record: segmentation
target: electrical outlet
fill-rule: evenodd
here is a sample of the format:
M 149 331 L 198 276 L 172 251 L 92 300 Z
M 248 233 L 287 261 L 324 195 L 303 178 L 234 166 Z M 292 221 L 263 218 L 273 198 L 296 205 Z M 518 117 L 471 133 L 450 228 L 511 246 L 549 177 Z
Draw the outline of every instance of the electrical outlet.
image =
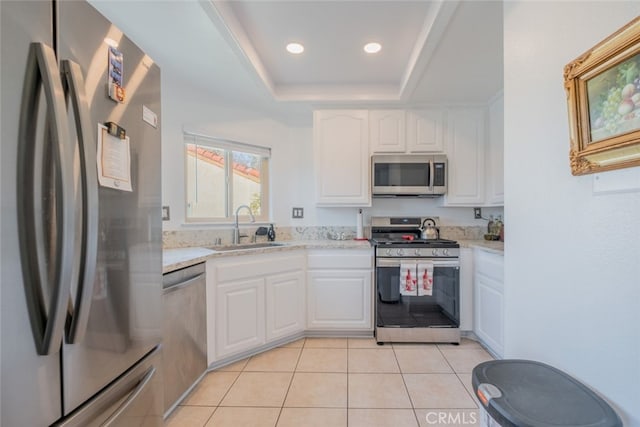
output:
M 482 219 L 481 208 L 479 207 L 475 207 L 474 210 L 474 218 L 477 219 Z
M 292 209 L 292 218 L 297 218 L 297 219 L 305 217 L 304 216 L 304 209 L 300 207 L 295 207 L 293 208 Z

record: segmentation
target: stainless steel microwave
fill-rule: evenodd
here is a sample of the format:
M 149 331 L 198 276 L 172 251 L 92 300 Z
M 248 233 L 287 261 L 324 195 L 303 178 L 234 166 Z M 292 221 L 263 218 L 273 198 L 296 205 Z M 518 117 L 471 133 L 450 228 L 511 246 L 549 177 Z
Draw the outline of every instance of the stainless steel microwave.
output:
M 403 155 L 372 155 L 372 196 L 377 197 L 409 196 L 428 197 L 443 196 L 447 190 L 447 158 L 443 155 L 419 155 L 405 154 Z

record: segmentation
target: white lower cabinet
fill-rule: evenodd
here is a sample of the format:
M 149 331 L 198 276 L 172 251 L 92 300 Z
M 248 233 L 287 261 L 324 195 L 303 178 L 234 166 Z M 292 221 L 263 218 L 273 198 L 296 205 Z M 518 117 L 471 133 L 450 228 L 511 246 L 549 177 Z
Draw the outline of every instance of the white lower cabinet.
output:
M 324 329 L 328 330 L 339 329 L 372 329 L 371 302 L 371 271 L 359 271 L 329 270 L 327 271 L 309 271 L 308 276 L 307 323 L 308 329 Z
M 231 282 L 217 287 L 217 345 L 218 355 L 222 356 L 235 353 L 264 344 L 265 340 L 264 317 L 264 279 L 260 278 L 245 281 Z
M 300 270 L 266 277 L 266 340 L 270 341 L 296 333 L 304 330 L 304 272 Z
M 504 351 L 504 259 L 503 255 L 474 248 L 474 281 L 475 305 L 474 333 L 498 356 L 502 358 Z
M 372 330 L 373 326 L 372 274 L 373 258 L 373 250 L 363 250 L 342 249 L 338 250 L 318 250 L 310 251 L 308 258 L 307 289 L 307 329 L 332 331 L 337 330 Z
M 307 251 L 301 250 L 262 254 L 225 257 L 207 261 L 207 326 L 209 330 L 208 363 L 250 351 L 270 343 L 302 332 L 306 329 L 316 331 L 371 331 L 373 327 L 373 299 L 372 295 L 373 249 L 320 249 Z
M 207 326 L 216 330 L 216 360 L 258 347 L 273 340 L 304 331 L 305 259 L 303 250 L 278 254 L 270 254 L 238 256 L 217 260 L 212 263 L 215 280 L 215 316 L 207 316 L 210 321 L 215 318 L 215 324 Z

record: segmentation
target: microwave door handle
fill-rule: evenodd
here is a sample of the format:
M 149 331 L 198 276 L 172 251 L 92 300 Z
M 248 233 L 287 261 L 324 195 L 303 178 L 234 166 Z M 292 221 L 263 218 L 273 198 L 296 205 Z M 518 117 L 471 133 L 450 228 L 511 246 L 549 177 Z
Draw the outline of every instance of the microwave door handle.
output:
M 429 163 L 430 174 L 429 179 L 429 193 L 433 193 L 434 192 L 435 172 L 434 162 L 432 159 Z

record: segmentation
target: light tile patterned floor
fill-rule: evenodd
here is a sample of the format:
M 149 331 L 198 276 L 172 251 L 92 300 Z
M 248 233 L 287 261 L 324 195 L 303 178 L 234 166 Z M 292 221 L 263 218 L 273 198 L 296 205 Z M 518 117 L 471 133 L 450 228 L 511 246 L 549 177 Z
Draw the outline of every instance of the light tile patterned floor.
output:
M 398 344 L 378 346 L 373 338 L 305 338 L 210 372 L 173 413 L 165 423 L 167 427 L 244 427 L 382 427 L 469 426 L 480 425 L 477 404 L 471 385 L 471 370 L 477 363 L 493 359 L 478 343 L 464 339 L 460 346 L 427 344 Z

